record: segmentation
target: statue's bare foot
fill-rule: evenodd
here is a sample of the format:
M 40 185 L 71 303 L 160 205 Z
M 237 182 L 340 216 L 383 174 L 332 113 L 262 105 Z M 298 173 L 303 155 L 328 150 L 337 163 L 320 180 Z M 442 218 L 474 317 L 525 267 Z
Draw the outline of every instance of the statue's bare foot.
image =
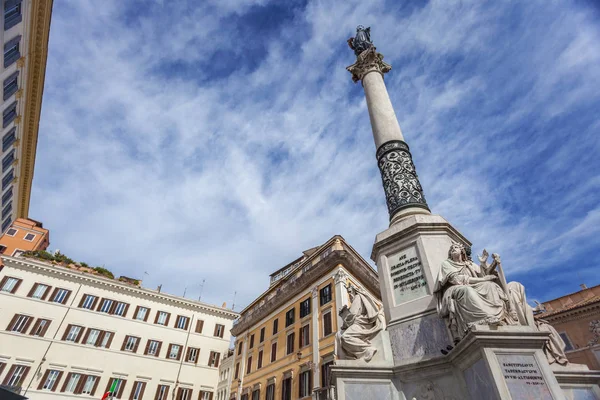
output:
M 371 347 L 366 350 L 364 360 L 367 362 L 369 362 L 373 357 L 377 351 L 377 349 L 372 347 Z

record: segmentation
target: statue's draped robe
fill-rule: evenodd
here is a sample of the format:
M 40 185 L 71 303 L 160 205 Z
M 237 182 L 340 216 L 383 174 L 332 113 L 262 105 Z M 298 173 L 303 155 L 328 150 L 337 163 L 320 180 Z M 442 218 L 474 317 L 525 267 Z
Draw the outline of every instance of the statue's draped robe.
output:
M 566 365 L 568 361 L 565 355 L 564 350 L 566 346 L 564 342 L 554 327 L 550 325 L 547 321 L 540 319 L 534 320 L 533 310 L 526 301 L 525 290 L 523 285 L 518 282 L 510 282 L 508 285 L 510 300 L 512 304 L 512 309 L 516 311 L 519 324 L 529 326 L 537 329 L 540 331 L 550 332 L 550 336 L 544 347 L 544 351 L 550 364 L 555 363 Z
M 368 349 L 375 350 L 371 345 L 371 340 L 384 328 L 384 317 L 382 311 L 372 299 L 359 291 L 355 296 L 343 323 L 342 330 L 337 336 L 338 344 L 344 352 L 347 358 L 362 358 Z
M 470 261 L 462 262 L 457 262 L 447 259 L 442 264 L 436 282 L 434 291 L 436 295 L 438 312 L 440 316 L 447 319 L 455 340 L 460 339 L 464 336 L 472 325 L 479 325 L 499 323 L 505 321 L 508 297 L 499 285 L 493 281 L 488 281 L 472 284 L 468 284 L 469 278 L 476 278 L 481 276 L 480 268 Z

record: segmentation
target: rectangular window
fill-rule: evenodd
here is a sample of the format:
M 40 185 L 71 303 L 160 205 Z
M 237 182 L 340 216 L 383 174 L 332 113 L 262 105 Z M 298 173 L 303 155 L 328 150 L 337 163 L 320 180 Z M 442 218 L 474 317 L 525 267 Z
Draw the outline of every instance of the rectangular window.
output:
M 301 348 L 310 344 L 310 325 L 308 324 L 303 326 L 302 326 L 299 331 L 300 347 Z
M 13 128 L 3 136 L 2 149 L 3 152 L 7 151 L 12 145 L 16 140 L 16 128 L 17 127 Z
M 155 396 L 155 400 L 168 400 L 168 398 L 169 386 L 165 385 L 158 385 L 157 391 Z
M 241 400 L 249 400 L 248 397 L 248 393 L 245 393 L 241 395 Z
M 81 303 L 80 307 L 86 309 L 93 309 L 94 306 L 96 302 L 97 297 L 92 295 L 86 294 L 85 294 L 81 302 Z
M 250 337 L 249 348 L 250 349 L 252 349 L 254 346 L 254 335 L 253 333 Z
M 292 400 L 292 377 L 285 379 L 282 382 L 282 400 Z
M 19 333 L 25 333 L 33 319 L 32 317 L 20 314 L 16 314 L 11 321 L 6 330 Z
M 166 312 L 160 311 L 158 311 L 156 316 L 155 323 L 160 325 L 167 326 L 168 324 L 170 314 Z
M 320 306 L 322 306 L 328 303 L 332 300 L 331 284 L 329 284 L 321 289 L 320 292 Z
M 237 380 L 239 376 L 239 370 L 240 364 L 238 363 L 240 362 L 236 363 L 235 369 L 234 378 L 235 379 Z
M 327 336 L 331 334 L 332 332 L 332 314 L 331 312 L 327 312 L 323 314 L 323 336 Z
M 154 340 L 149 340 L 147 343 L 145 354 L 153 356 L 158 357 L 160 352 L 161 342 Z
M 32 289 L 30 293 L 30 297 L 43 300 L 46 296 L 48 291 L 49 291 L 49 286 L 47 285 L 36 283 Z
M 2 172 L 6 172 L 8 169 L 12 164 L 15 159 L 15 149 L 13 149 L 3 158 L 2 163 Z
M 42 380 L 42 382 L 41 387 L 37 388 L 40 389 L 54 391 L 55 391 L 61 374 L 61 371 L 55 370 L 47 370 L 45 375 L 45 379 Z
M 248 357 L 247 361 L 246 374 L 250 374 L 251 373 L 252 363 L 252 356 Z
M 209 357 L 209 361 L 208 366 L 217 368 L 219 366 L 220 354 L 219 352 L 211 351 Z
M 114 311 L 113 315 L 121 316 L 125 317 L 129 306 L 129 304 L 122 302 L 117 302 Z
M 272 362 L 276 361 L 277 355 L 277 342 L 273 342 L 271 346 L 271 359 L 270 357 L 271 362 Z
M 176 397 L 176 400 L 191 400 L 192 394 L 192 389 L 179 387 L 181 388 L 178 389 L 178 393 Z
M 87 337 L 84 337 L 84 344 L 89 345 L 93 345 L 94 347 L 97 343 L 101 333 L 101 331 L 97 329 L 93 329 L 89 328 L 87 333 Z
M 44 337 L 45 334 L 49 326 L 51 321 L 47 319 L 38 319 L 34 325 L 30 333 L 30 335 L 40 337 Z
M 28 373 L 30 368 L 22 365 L 13 365 L 9 371 L 2 385 L 9 386 L 22 386 L 23 383 Z
M 126 385 L 126 380 L 118 378 L 110 378 L 108 382 L 108 384 L 106 388 L 105 393 L 109 391 L 115 381 L 117 381 L 116 386 L 114 392 L 114 397 L 118 399 L 122 397 L 123 392 Z
M 260 335 L 259 342 L 262 343 L 263 343 L 265 339 L 265 327 L 264 327 L 263 328 L 262 327 L 260 331 Z
M 168 359 L 175 359 L 179 360 L 180 356 L 180 354 L 181 346 L 176 344 L 171 344 L 169 348 L 169 350 L 167 356 Z
M 278 331 L 278 319 L 275 319 L 273 322 L 273 335 L 275 335 Z
M 563 350 L 568 351 L 573 350 L 574 348 L 566 332 L 560 332 L 559 335 L 565 344 L 565 349 Z
M 2 206 L 6 205 L 9 201 L 10 200 L 12 199 L 13 193 L 12 187 L 11 187 L 3 194 L 2 199 Z M 17 231 L 13 229 L 15 232 Z M 15 235 L 11 235 L 9 236 L 13 236 Z M 9 231 L 11 230 L 10 228 Z
M 238 350 L 237 355 L 241 355 L 242 353 L 243 346 L 243 342 L 240 341 L 238 344 Z
M 121 350 L 135 353 L 137 350 L 139 343 L 140 338 L 127 335 L 129 336 L 126 336 Z
M 224 336 L 225 326 L 220 324 L 217 324 L 215 325 L 214 336 L 217 337 L 223 338 Z
M 252 400 L 260 400 L 260 389 L 256 389 L 252 391 Z
M 86 394 L 92 395 L 94 391 L 94 389 L 99 378 L 97 376 L 87 375 L 85 379 L 81 393 Z
M 300 398 L 306 397 L 311 395 L 312 387 L 311 376 L 311 372 L 312 371 L 308 370 L 307 371 L 301 372 L 299 376 L 299 394 Z
M 300 303 L 300 318 L 302 318 L 310 314 L 311 312 L 311 298 L 309 297 Z
M 0 284 L 1 286 L 1 291 L 8 292 L 14 294 L 20 285 L 22 281 L 22 280 L 17 278 L 11 277 L 7 277 L 5 276 Z
M 290 326 L 291 325 L 295 322 L 295 308 L 293 308 L 286 312 L 286 327 Z
M 12 228 L 10 229 L 6 232 L 6 235 L 13 237 L 15 236 L 18 231 L 17 230 L 17 229 Z
M 20 45 L 21 35 L 18 35 L 4 44 L 4 67 L 6 68 L 16 61 L 20 58 Z
M 267 385 L 266 390 L 266 396 L 265 400 L 275 400 L 275 385 L 274 383 L 272 384 Z
M 4 109 L 3 114 L 3 128 L 5 128 L 12 122 L 13 122 L 17 115 L 17 102 L 15 101 Z
M 190 347 L 188 347 L 188 349 L 186 357 L 186 361 L 189 362 L 196 364 L 197 362 L 200 350 L 201 349 Z
M 149 309 L 145 307 L 139 306 L 138 305 L 136 313 L 134 318 L 137 320 L 147 321 L 147 318 L 149 313 Z
M 184 316 L 179 315 L 176 320 L 176 325 L 174 326 L 178 329 L 180 329 L 187 330 L 189 322 L 189 318 Z
M 24 240 L 32 242 L 30 241 L 33 241 L 35 239 L 36 235 L 31 233 L 29 233 L 25 235 Z
M 22 21 L 21 0 L 4 0 L 4 29 L 5 31 L 11 28 L 16 25 Z
M 286 354 L 288 355 L 294 352 L 295 337 L 295 333 L 293 332 L 287 335 L 287 345 L 286 350 L 287 350 Z
M 204 322 L 203 320 L 197 320 L 195 331 L 197 333 L 202 333 Z
M 109 299 L 103 299 L 101 303 L 100 307 L 98 311 L 101 312 L 106 313 L 110 313 L 112 308 L 113 308 L 114 301 Z
M 72 291 L 60 288 L 56 288 L 54 293 L 51 299 L 52 302 L 60 303 L 61 304 L 65 304 L 71 292 Z
M 257 369 L 258 369 L 262 368 L 263 358 L 263 350 L 260 350 L 258 353 L 257 365 Z
M 211 400 L 213 399 L 212 392 L 202 391 L 200 391 L 199 394 L 199 400 Z M 217 400 L 219 400 L 219 394 L 217 397 Z M 223 400 L 225 400 L 224 397 Z
M 132 390 L 130 397 L 131 400 L 141 400 L 143 396 L 145 390 L 146 382 L 139 381 L 135 381 Z
M 81 378 L 81 374 L 77 373 L 69 373 L 68 378 L 67 376 L 66 386 L 61 391 L 68 393 L 75 393 L 76 389 Z
M 330 370 L 333 363 L 332 361 L 322 364 L 321 369 L 321 386 L 323 387 L 327 387 L 331 386 L 330 378 L 331 380 Z
M 3 81 L 3 100 L 5 101 L 11 97 L 18 89 L 18 82 L 19 72 L 18 70 L 12 74 Z M 18 52 L 18 47 L 17 50 Z
M 13 219 L 9 218 L 2 223 L 2 231 L 6 230 L 11 224 Z M 17 256 L 16 254 L 13 256 Z
M 66 331 L 66 336 L 63 340 L 73 342 L 77 343 L 78 341 L 83 328 L 80 326 L 69 325 Z
M 110 332 L 103 331 L 102 336 L 101 334 L 102 339 L 101 339 L 99 347 L 104 348 L 110 348 L 110 345 L 112 341 L 113 335 L 113 334 L 114 333 Z
M 7 216 L 11 215 L 12 209 L 12 203 L 11 201 L 2 211 L 2 219 L 6 218 Z

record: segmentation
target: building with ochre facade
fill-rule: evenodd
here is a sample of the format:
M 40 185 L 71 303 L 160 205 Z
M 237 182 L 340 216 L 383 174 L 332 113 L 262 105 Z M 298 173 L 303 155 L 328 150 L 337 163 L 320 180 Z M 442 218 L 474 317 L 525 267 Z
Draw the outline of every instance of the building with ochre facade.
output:
M 231 333 L 236 337 L 233 364 L 233 376 L 230 395 L 230 399 L 243 400 L 257 400 L 328 399 L 332 398 L 330 371 L 334 358 L 336 332 L 343 325 L 337 310 L 348 304 L 347 286 L 352 285 L 364 289 L 366 293 L 378 302 L 380 298 L 377 272 L 340 236 L 335 236 L 322 245 L 305 251 L 301 257 L 273 273 L 270 278 L 270 287 L 241 312 L 241 317 L 235 323 Z

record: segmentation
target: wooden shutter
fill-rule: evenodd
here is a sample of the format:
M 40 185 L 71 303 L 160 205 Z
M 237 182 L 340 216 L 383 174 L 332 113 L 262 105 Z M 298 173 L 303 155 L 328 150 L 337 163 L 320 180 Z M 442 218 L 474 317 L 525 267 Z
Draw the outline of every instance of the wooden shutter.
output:
M 62 303 L 60 304 L 66 304 L 71 294 L 71 292 L 72 291 L 68 290 L 67 291 L 65 298 L 64 298 Z
M 81 394 L 82 392 L 82 390 L 86 380 L 87 380 L 88 375 L 81 374 L 78 382 L 73 393 L 74 394 Z
M 213 336 L 217 336 L 218 326 L 218 324 L 216 324 L 214 328 L 213 335 Z
M 147 322 L 149 316 L 150 310 L 150 308 L 146 308 L 147 311 L 146 312 L 144 316 L 144 322 Z
M 146 382 L 141 382 L 142 386 L 140 391 L 140 395 L 139 398 L 142 399 L 143 399 L 144 392 L 145 390 Z
M 64 372 L 63 371 L 59 371 L 58 375 L 54 384 L 51 390 L 53 392 L 55 392 L 57 389 L 59 385 L 61 379 Z
M 72 325 L 70 324 L 68 324 L 64 332 L 61 340 L 65 341 L 69 332 L 70 332 Z
M 32 297 L 35 291 L 39 285 L 39 283 L 35 283 L 32 287 L 28 294 L 27 293 L 27 297 Z
M 130 305 L 127 303 L 125 303 L 125 307 L 123 311 L 123 315 L 121 315 L 125 318 L 126 316 Z
M 8 331 L 12 330 L 12 328 L 16 322 L 20 314 L 15 314 L 11 320 L 9 324 L 6 329 Z
M 220 353 L 218 352 L 214 353 L 216 354 L 215 365 L 213 366 L 218 367 L 219 365 L 220 357 Z
M 167 359 L 171 358 L 169 357 L 171 352 L 172 344 L 169 344 L 166 356 Z
M 94 396 L 101 377 L 97 376 L 91 391 L 90 396 Z
M 209 392 L 209 400 L 213 400 L 213 392 Z
M 165 326 L 168 326 L 170 318 L 170 313 L 167 313 L 167 316 L 165 322 Z
M 40 299 L 45 301 L 50 293 L 51 293 L 52 289 L 51 285 L 50 287 L 49 285 Z
M 202 320 L 197 320 L 196 327 L 195 331 L 197 332 L 195 333 L 202 333 L 204 321 Z
M 138 337 L 135 344 L 133 349 L 133 353 L 137 353 L 137 352 L 141 338 Z
M 190 347 L 188 347 L 186 352 L 185 361 L 188 362 L 189 362 L 190 354 L 192 348 Z
M 43 388 L 43 386 L 47 379 L 50 372 L 50 371 L 51 370 L 47 369 L 44 374 L 37 389 L 38 390 L 42 390 Z M 55 384 L 57 383 L 56 381 Z
M 40 337 L 44 337 L 51 323 L 51 321 L 49 320 L 44 320 L 47 321 L 47 322 L 40 333 Z
M 122 396 L 122 394 L 126 385 L 127 380 L 121 380 L 120 386 L 119 387 L 118 392 L 116 397 L 120 399 Z
M 104 393 L 108 392 L 111 387 L 113 382 L 115 378 L 109 378 L 109 381 L 108 382 L 105 390 Z
M 33 335 L 39 326 L 41 322 L 39 321 L 43 320 L 38 318 L 34 325 L 33 326 L 29 334 L 32 335 Z
M 129 336 L 125 336 L 124 340 L 122 344 L 121 351 L 124 351 L 128 340 Z
M 148 339 L 145 347 L 144 352 L 143 354 L 146 355 L 148 354 L 148 352 L 151 341 L 152 340 Z
M 81 329 L 79 331 L 75 340 L 75 343 L 79 343 L 80 340 L 83 334 L 84 329 L 85 329 L 84 327 L 80 327 Z
M 160 341 L 158 341 L 157 349 L 156 351 L 156 355 L 154 356 L 159 357 L 160 352 L 162 344 L 162 342 Z
M 78 308 L 82 308 L 85 300 L 87 296 L 87 294 L 83 294 L 79 303 Z
M 26 333 L 34 318 L 32 317 L 28 317 L 28 318 L 21 332 L 21 333 L 25 334 Z
M 18 365 L 13 365 L 9 370 L 3 382 L 3 385 L 7 385 L 15 370 L 17 366 Z
M 185 318 L 185 322 L 184 329 L 187 330 L 189 326 L 190 320 L 190 318 L 188 317 L 183 317 Z
M 182 355 L 183 351 L 182 352 L 183 348 L 184 347 L 180 346 L 179 347 L 177 355 L 177 358 L 176 358 L 178 361 L 181 360 Z
M 157 324 L 158 323 L 158 319 L 160 312 L 161 311 L 157 311 L 155 317 L 154 324 Z
M 82 344 L 86 344 L 86 342 L 89 336 L 90 332 L 93 329 L 91 328 L 87 328 L 87 329 L 84 335 L 82 340 Z M 99 338 L 95 339 L 98 340 L 98 339 Z
M 137 316 L 140 308 L 140 306 L 136 306 L 134 313 L 132 317 L 132 319 L 136 319 Z
M 101 298 L 96 309 L 96 311 L 100 311 L 100 310 L 105 299 L 106 298 Z M 110 386 L 109 387 L 110 389 Z
M 108 314 L 113 315 L 115 311 L 116 307 L 118 303 L 118 302 L 113 300 L 110 307 Z
M 8 279 L 8 276 L 4 276 L 0 281 L 0 288 L 2 288 Z
M 52 300 L 56 295 L 59 289 L 58 288 L 54 288 L 54 289 L 51 294 L 49 300 L 49 301 L 53 301 Z
M 70 373 L 72 372 L 68 373 L 61 389 L 61 392 L 65 392 L 66 390 L 67 385 L 70 379 L 73 374 L 74 373 Z

